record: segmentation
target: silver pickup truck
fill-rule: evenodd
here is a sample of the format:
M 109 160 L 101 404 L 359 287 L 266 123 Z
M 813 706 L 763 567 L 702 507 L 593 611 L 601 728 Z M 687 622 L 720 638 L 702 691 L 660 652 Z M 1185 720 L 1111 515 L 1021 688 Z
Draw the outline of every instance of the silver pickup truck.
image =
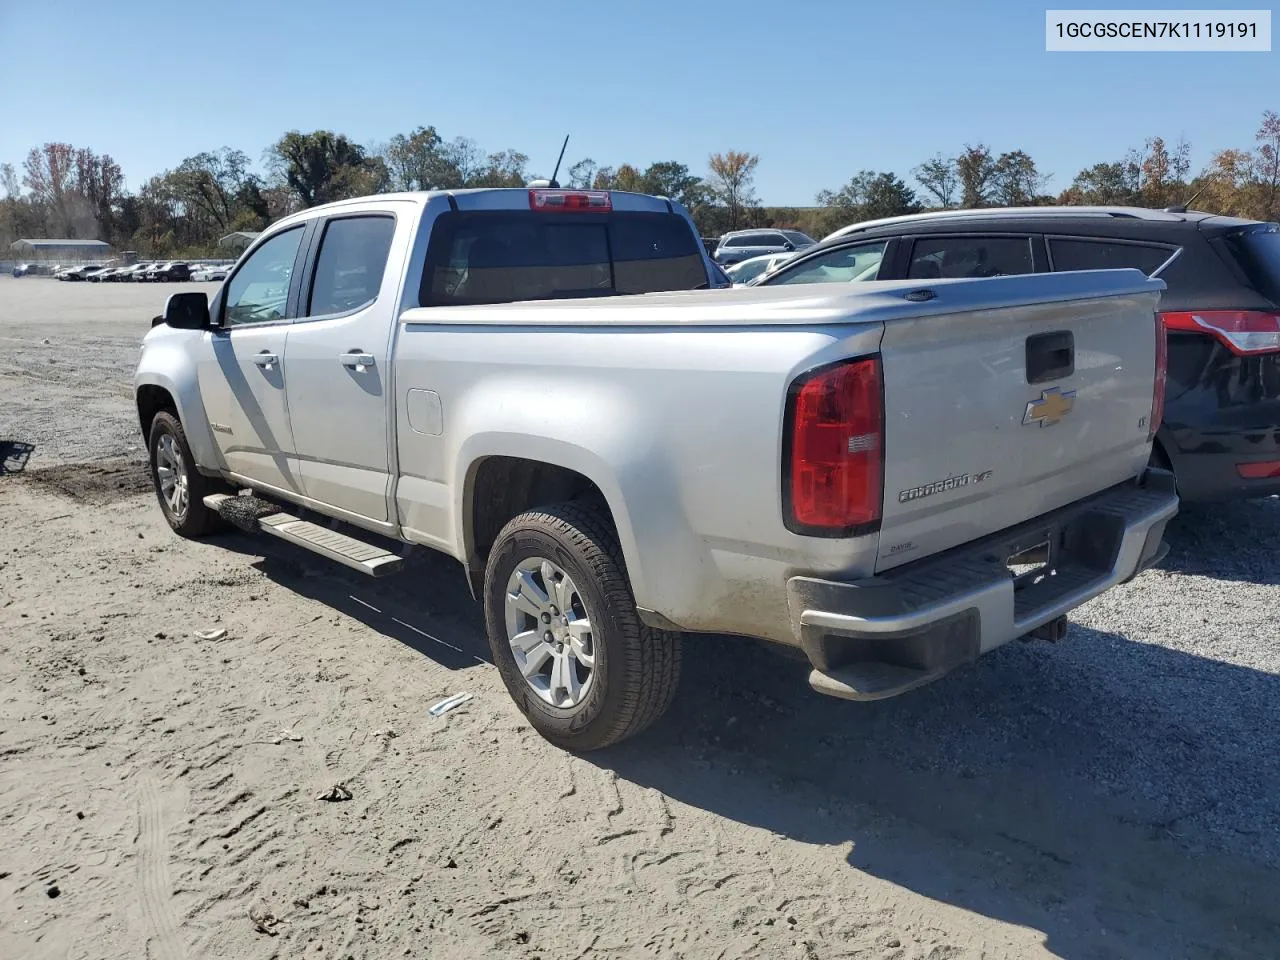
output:
M 201 537 L 229 522 L 278 537 L 375 577 L 400 571 L 402 544 L 428 545 L 460 560 L 483 608 L 494 660 L 510 693 L 537 731 L 571 750 L 596 749 L 638 732 L 664 712 L 678 687 L 682 635 L 707 631 L 763 639 L 806 656 L 814 690 L 859 701 L 891 696 L 924 684 L 1016 637 L 1062 635 L 1068 611 L 1158 561 L 1177 501 L 1170 474 L 1146 468 L 1163 401 L 1164 337 L 1155 308 L 1164 284 L 1131 270 L 919 282 L 882 282 L 710 290 L 718 281 L 685 210 L 665 200 L 629 194 L 535 188 L 379 196 L 309 209 L 272 225 L 243 256 L 217 294 L 175 293 L 145 339 L 134 382 L 161 510 L 179 535 Z

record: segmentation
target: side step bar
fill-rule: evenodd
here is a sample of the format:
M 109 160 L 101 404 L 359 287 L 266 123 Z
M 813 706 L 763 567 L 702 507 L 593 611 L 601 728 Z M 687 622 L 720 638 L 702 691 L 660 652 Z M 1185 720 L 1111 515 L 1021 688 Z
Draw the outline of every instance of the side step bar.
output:
M 399 572 L 403 566 L 402 558 L 382 548 L 356 538 L 298 518 L 288 513 L 257 511 L 255 528 L 370 576 L 381 577 Z M 226 494 L 212 494 L 204 498 L 204 505 L 223 516 L 225 506 L 232 505 L 233 512 L 240 513 L 240 501 L 255 499 Z M 245 527 L 241 517 L 226 517 L 238 526 Z M 255 501 L 255 505 L 265 505 L 264 501 Z

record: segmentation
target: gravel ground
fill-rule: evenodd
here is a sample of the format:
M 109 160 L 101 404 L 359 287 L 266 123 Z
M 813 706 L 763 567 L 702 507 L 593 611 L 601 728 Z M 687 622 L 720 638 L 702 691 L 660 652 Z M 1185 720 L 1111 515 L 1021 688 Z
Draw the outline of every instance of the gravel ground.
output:
M 24 471 L 0 478 L 0 684 L 0 957 L 238 956 L 627 957 L 1160 958 L 1280 955 L 1280 617 L 1280 501 L 1186 509 L 1169 533 L 1173 549 L 1163 565 L 1079 610 L 1066 642 L 1008 646 L 935 685 L 889 702 L 855 706 L 810 694 L 801 667 L 730 637 L 690 640 L 684 689 L 670 715 L 648 736 L 586 759 L 556 752 L 528 730 L 488 662 L 481 620 L 452 561 L 423 552 L 406 575 L 373 583 L 273 542 L 232 534 L 201 545 L 172 537 L 147 491 L 129 386 L 138 340 L 172 288 L 0 279 L 0 439 L 32 445 Z M 476 699 L 443 719 L 426 715 L 428 703 L 464 688 Z M 340 782 L 354 795 L 347 803 L 314 799 Z

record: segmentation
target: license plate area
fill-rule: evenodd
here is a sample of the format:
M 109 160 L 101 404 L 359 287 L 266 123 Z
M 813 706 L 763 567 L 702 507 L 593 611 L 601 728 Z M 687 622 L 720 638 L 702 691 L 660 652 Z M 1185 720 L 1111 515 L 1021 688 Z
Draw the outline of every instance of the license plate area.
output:
M 1013 581 L 1014 590 L 1019 591 L 1036 585 L 1055 575 L 1061 552 L 1061 535 L 1056 531 L 1041 529 L 1006 546 L 1004 564 Z

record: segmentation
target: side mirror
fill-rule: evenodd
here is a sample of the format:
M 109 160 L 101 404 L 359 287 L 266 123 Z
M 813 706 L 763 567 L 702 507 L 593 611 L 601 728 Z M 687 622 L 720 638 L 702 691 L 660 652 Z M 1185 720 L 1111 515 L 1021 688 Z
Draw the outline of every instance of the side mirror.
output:
M 783 246 L 784 250 L 790 252 L 795 250 L 795 246 L 792 242 L 788 240 L 784 240 Z
M 211 325 L 208 297 L 204 292 L 184 292 L 172 294 L 167 300 L 162 322 L 171 327 L 176 329 L 207 330 Z

